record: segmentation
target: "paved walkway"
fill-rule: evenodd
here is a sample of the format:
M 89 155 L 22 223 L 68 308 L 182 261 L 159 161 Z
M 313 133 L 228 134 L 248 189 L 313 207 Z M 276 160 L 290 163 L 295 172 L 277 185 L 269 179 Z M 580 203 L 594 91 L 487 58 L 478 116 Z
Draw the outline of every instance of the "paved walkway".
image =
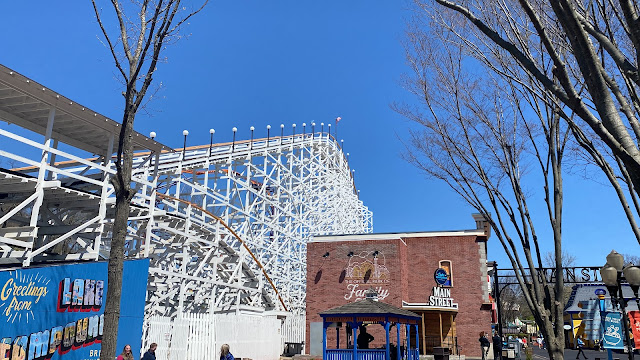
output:
M 592 360 L 598 359 L 603 360 L 607 360 L 607 351 L 599 351 L 588 349 L 584 349 L 584 352 L 587 357 L 587 359 Z M 533 353 L 533 360 L 548 360 L 549 356 L 546 349 L 539 349 L 535 346 Z M 570 349 L 565 349 L 565 360 L 571 360 L 575 359 L 577 354 L 578 354 L 578 350 Z M 628 355 L 625 353 L 617 353 L 613 352 L 613 359 L 626 360 L 628 359 Z M 640 360 L 640 356 L 636 349 L 635 358 Z M 521 360 L 526 360 L 526 358 L 523 352 Z M 585 360 L 581 355 L 580 360 Z

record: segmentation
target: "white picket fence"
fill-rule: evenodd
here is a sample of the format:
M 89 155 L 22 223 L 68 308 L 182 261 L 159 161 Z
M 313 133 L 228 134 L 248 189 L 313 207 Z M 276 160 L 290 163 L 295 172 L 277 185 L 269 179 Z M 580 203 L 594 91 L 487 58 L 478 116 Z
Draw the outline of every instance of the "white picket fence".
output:
M 154 316 L 145 320 L 145 335 L 143 343 L 143 349 L 147 349 L 149 345 L 154 342 L 158 344 L 156 355 L 157 360 L 210 360 L 219 358 L 219 350 L 222 344 L 229 344 L 232 353 L 236 359 L 245 358 L 256 360 L 271 360 L 278 359 L 284 348 L 284 343 L 282 333 L 282 322 L 274 316 L 258 316 L 239 314 L 183 314 L 182 317 L 173 320 L 167 317 Z

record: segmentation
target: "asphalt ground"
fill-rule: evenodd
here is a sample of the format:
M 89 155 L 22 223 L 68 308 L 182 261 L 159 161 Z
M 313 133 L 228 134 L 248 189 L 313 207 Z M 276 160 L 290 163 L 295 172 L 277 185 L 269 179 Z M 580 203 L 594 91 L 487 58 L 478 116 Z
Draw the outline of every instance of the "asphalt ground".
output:
M 607 351 L 600 351 L 584 348 L 584 354 L 586 355 L 587 359 L 594 360 L 597 358 L 601 360 L 607 360 L 608 358 Z M 550 359 L 546 349 L 539 349 L 535 346 L 533 349 L 533 360 L 541 360 Z M 566 360 L 571 360 L 575 359 L 577 354 L 578 354 L 578 350 L 570 349 L 565 349 L 564 356 Z M 625 360 L 629 359 L 628 354 L 620 352 L 620 353 L 613 352 L 612 357 L 614 359 Z M 640 360 L 640 355 L 636 349 L 635 356 L 635 360 Z M 521 360 L 526 360 L 526 356 L 523 352 L 521 355 Z M 580 359 L 584 359 L 581 354 Z

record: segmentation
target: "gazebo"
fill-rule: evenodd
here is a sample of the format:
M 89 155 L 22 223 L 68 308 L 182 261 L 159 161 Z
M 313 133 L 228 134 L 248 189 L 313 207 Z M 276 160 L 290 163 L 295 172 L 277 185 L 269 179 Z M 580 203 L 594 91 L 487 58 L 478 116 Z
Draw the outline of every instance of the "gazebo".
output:
M 396 326 L 396 359 L 419 360 L 418 324 L 421 317 L 415 313 L 369 298 L 362 300 L 327 310 L 319 313 L 323 320 L 323 360 L 391 360 L 390 341 L 390 328 L 394 323 Z M 357 349 L 358 327 L 365 324 L 379 324 L 384 327 L 386 335 L 386 345 L 384 349 Z M 342 323 L 346 323 L 352 331 L 353 347 L 349 349 L 340 349 L 340 331 Z M 337 342 L 336 349 L 327 349 L 327 329 L 336 326 Z M 406 340 L 404 355 L 399 345 L 401 340 L 401 332 Z M 415 343 L 410 340 L 410 330 L 413 325 L 415 329 Z M 403 324 L 406 331 L 400 330 Z M 415 344 L 414 349 L 410 347 Z

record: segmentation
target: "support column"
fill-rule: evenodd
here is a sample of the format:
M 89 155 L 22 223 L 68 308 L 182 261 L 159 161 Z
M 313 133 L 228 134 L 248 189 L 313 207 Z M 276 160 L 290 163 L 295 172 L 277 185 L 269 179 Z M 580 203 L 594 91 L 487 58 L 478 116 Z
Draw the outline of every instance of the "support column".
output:
M 440 311 L 438 314 L 439 320 L 439 324 L 440 342 L 440 346 L 443 346 L 443 325 L 442 314 Z
M 387 317 L 384 326 L 385 326 L 386 340 L 386 360 L 390 360 L 390 324 Z
M 501 310 L 500 295 L 498 271 L 498 267 L 497 262 L 494 261 L 494 267 L 493 271 L 494 279 L 494 290 L 496 306 L 498 333 L 501 338 L 503 337 L 502 328 Z
M 46 180 L 57 180 L 57 175 L 53 171 L 49 170 L 46 177 Z M 50 167 L 54 167 L 56 159 L 56 154 L 52 153 L 49 161 L 49 165 Z M 58 141 L 56 138 L 53 142 L 53 147 L 52 145 L 53 150 L 58 148 Z
M 416 333 L 415 337 L 416 345 L 416 354 L 419 355 L 419 335 L 418 326 L 416 323 L 415 327 Z M 417 358 L 416 360 L 418 360 Z
M 155 160 L 152 186 L 149 203 L 149 219 L 147 223 L 147 227 L 145 236 L 144 257 L 148 258 L 151 243 L 152 235 L 152 230 L 154 226 L 154 213 L 156 206 L 155 206 L 157 191 L 157 187 L 159 175 L 158 169 L 159 161 L 159 157 L 160 153 L 159 152 L 155 154 Z M 203 198 L 207 198 L 204 195 Z
M 43 204 L 45 176 L 49 155 L 49 149 L 51 145 L 51 139 L 53 126 L 56 112 L 55 108 L 51 108 L 49 112 L 45 137 L 44 146 L 42 152 L 35 192 L 37 195 L 32 209 L 29 226 L 32 228 L 31 232 L 29 248 L 26 249 L 25 254 L 25 258 L 23 261 L 23 266 L 29 266 L 31 261 L 31 255 L 35 241 L 36 241 L 38 232 L 37 224 L 39 218 L 40 208 Z
M 352 337 L 353 349 L 353 359 L 351 360 L 356 360 L 358 359 L 357 354 L 357 329 L 358 325 L 355 320 L 355 317 L 352 325 L 353 339 Z
M 113 164 L 112 160 L 114 141 L 115 134 L 111 134 L 109 137 L 108 149 L 104 155 L 105 157 L 103 165 L 105 168 L 102 179 L 101 194 L 99 209 L 99 223 L 98 232 L 94 241 L 94 247 L 93 251 L 95 256 L 95 260 L 98 261 L 100 257 L 99 252 L 101 245 L 101 241 L 104 231 L 106 220 L 107 201 L 111 176 L 110 177 L 109 171 Z
M 326 351 L 327 349 L 327 323 L 324 318 L 323 321 L 323 359 L 326 359 L 327 357 Z
M 400 329 L 401 325 L 400 323 L 396 323 L 397 335 L 397 344 L 396 342 L 397 350 L 397 360 L 401 360 L 401 356 L 400 339 Z
M 405 326 L 406 332 L 406 345 L 407 355 L 407 359 L 410 360 L 412 359 L 411 355 L 410 344 L 411 340 L 410 339 L 410 324 L 406 324 Z
M 423 348 L 426 349 L 426 335 L 425 316 L 425 312 L 422 312 L 421 315 L 421 325 L 423 330 L 422 337 L 423 344 Z M 426 351 L 425 349 L 425 353 L 426 355 Z

